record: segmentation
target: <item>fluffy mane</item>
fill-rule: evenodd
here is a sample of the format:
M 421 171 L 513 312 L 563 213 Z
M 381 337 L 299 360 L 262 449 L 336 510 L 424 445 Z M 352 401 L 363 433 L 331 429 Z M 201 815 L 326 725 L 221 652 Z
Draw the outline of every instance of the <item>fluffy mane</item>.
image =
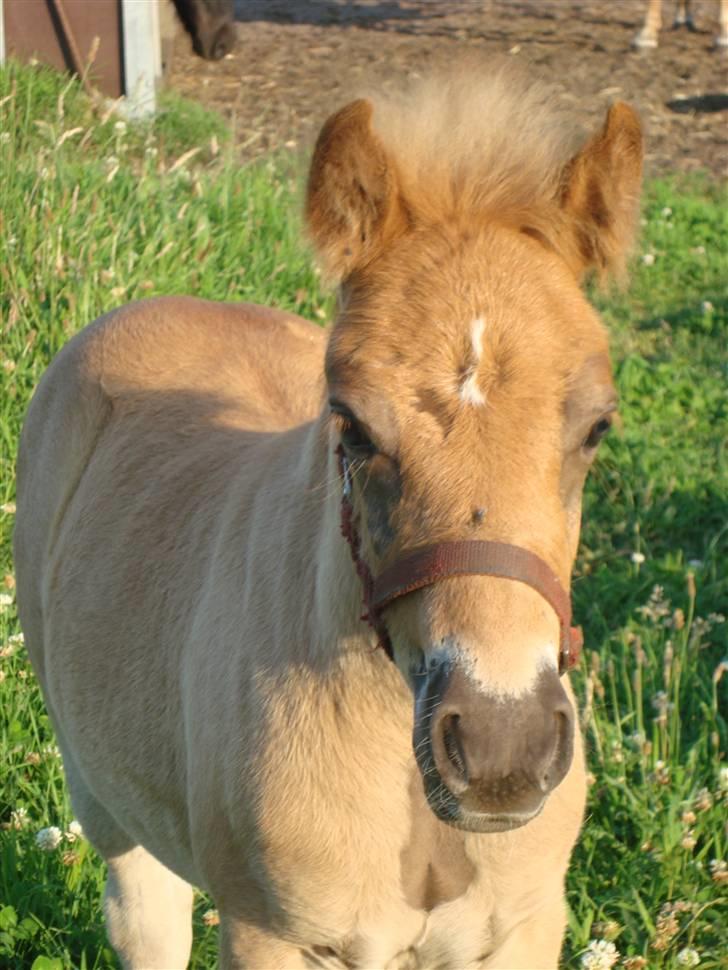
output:
M 618 101 L 608 111 L 603 125 L 586 141 L 549 89 L 509 62 L 494 68 L 466 62 L 463 66 L 416 81 L 398 91 L 351 102 L 326 121 L 317 141 L 309 175 L 306 210 L 309 233 L 322 260 L 338 280 L 375 259 L 392 240 L 417 225 L 445 225 L 456 221 L 463 232 L 490 221 L 519 229 L 560 254 L 578 277 L 594 271 L 602 278 L 621 274 L 636 224 L 642 161 L 641 122 L 631 107 Z
M 553 216 L 554 208 L 565 169 L 582 141 L 570 118 L 556 104 L 550 88 L 536 82 L 516 66 L 507 62 L 495 70 L 469 64 L 458 69 L 413 82 L 406 90 L 373 97 L 373 127 L 396 171 L 404 199 L 421 220 L 438 221 L 462 214 L 472 214 L 481 219 L 496 216 L 500 221 Z

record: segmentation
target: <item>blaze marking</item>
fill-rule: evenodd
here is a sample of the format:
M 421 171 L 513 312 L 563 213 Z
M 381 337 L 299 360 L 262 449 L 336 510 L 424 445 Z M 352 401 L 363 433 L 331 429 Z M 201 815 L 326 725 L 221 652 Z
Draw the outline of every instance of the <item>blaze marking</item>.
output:
M 434 650 L 426 652 L 428 663 L 441 663 L 446 661 L 457 665 L 465 671 L 477 690 L 499 700 L 513 700 L 523 697 L 533 690 L 541 674 L 548 670 L 556 670 L 555 656 L 556 650 L 554 643 L 536 642 L 521 652 L 520 663 L 515 663 L 512 655 L 507 657 L 493 650 L 486 659 L 480 657 L 477 644 L 462 636 L 446 637 Z

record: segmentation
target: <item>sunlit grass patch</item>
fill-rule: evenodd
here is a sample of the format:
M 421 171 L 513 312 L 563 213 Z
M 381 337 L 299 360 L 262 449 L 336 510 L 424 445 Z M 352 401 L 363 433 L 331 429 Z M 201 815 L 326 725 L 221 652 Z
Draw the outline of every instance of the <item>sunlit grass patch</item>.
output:
M 570 929 L 564 963 L 569 967 L 671 970 L 681 966 L 719 967 L 728 949 L 726 891 L 728 885 L 726 671 L 728 486 L 725 449 L 728 316 L 726 200 L 712 183 L 653 183 L 646 192 L 643 232 L 629 292 L 596 297 L 612 333 L 614 367 L 621 398 L 622 426 L 605 443 L 585 497 L 583 538 L 574 585 L 575 612 L 586 633 L 584 660 L 573 678 L 580 695 L 592 783 L 586 824 L 568 877 Z M 31 393 L 49 361 L 71 334 L 107 309 L 129 300 L 160 293 L 188 293 L 211 298 L 269 303 L 322 320 L 331 308 L 300 237 L 300 169 L 285 157 L 241 168 L 219 122 L 178 101 L 156 123 L 136 126 L 91 105 L 75 83 L 45 70 L 8 66 L 0 75 L 0 556 L 0 966 L 29 967 L 41 956 L 63 968 L 115 966 L 102 926 L 103 867 L 82 835 L 74 835 L 58 752 L 17 623 L 10 539 L 14 515 L 14 466 L 18 434 Z M 193 967 L 215 967 L 216 917 L 212 901 L 197 895 Z

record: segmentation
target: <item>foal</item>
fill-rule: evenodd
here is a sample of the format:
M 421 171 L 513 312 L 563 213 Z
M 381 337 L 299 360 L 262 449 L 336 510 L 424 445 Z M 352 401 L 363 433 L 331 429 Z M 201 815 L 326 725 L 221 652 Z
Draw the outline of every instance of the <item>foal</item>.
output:
M 109 313 L 73 338 L 51 366 L 33 398 L 21 441 L 16 548 L 18 599 L 27 642 L 58 737 L 75 812 L 109 868 L 104 906 L 109 936 L 125 968 L 182 968 L 190 957 L 192 883 L 210 891 L 221 916 L 221 964 L 227 968 L 555 968 L 565 925 L 563 877 L 582 820 L 586 779 L 567 671 L 579 649 L 570 627 L 569 578 L 577 547 L 583 482 L 616 406 L 604 328 L 579 288 L 585 273 L 619 273 L 633 231 L 641 171 L 640 125 L 630 107 L 616 103 L 593 138 L 579 144 L 539 90 L 512 74 L 483 77 L 470 72 L 383 102 L 355 101 L 328 119 L 316 145 L 308 183 L 307 224 L 319 255 L 340 285 L 340 311 L 329 333 L 278 310 L 181 298 L 146 300 Z

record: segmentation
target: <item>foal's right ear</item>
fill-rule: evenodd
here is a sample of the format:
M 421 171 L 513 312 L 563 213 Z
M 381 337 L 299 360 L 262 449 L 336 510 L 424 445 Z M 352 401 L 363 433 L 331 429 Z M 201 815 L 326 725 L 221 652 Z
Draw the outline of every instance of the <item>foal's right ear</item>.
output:
M 618 102 L 609 109 L 602 129 L 588 141 L 567 167 L 563 179 L 560 203 L 569 225 L 572 241 L 570 262 L 578 277 L 593 269 L 601 277 L 621 275 L 637 222 L 643 158 L 642 130 L 638 116 L 628 104 Z
M 306 216 L 309 233 L 327 270 L 340 281 L 354 270 L 370 262 L 401 229 L 405 221 L 397 187 L 396 172 L 371 124 L 373 108 L 369 100 L 359 99 L 346 106 L 328 119 L 321 130 L 314 151 L 307 184 Z

